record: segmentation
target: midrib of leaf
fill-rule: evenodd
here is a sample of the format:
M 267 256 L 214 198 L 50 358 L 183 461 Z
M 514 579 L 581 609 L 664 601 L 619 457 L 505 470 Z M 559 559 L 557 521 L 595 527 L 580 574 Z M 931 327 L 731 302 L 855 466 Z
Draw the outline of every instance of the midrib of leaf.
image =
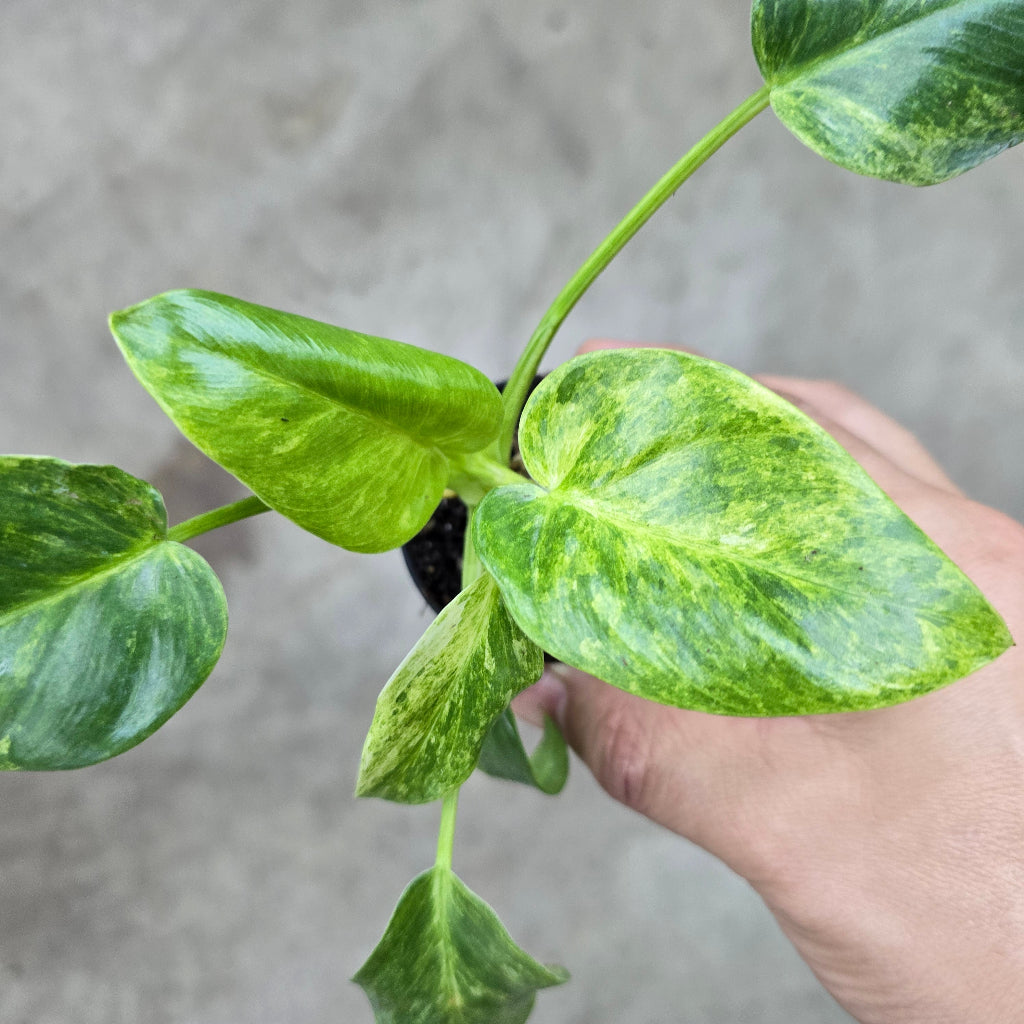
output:
M 256 375 L 321 399 L 330 405 L 360 417 L 366 421 L 391 433 L 405 437 L 424 450 L 435 449 L 447 458 L 447 454 L 432 441 L 398 426 L 392 421 L 372 412 L 349 404 L 313 386 L 281 375 L 261 365 L 253 363 L 246 359 L 238 359 L 248 370 Z
M 444 991 L 449 994 L 446 998 L 450 1008 L 461 1008 L 464 1004 L 456 979 L 455 961 L 452 955 L 450 912 L 452 877 L 450 869 L 434 866 L 431 884 L 433 892 L 432 923 L 439 937 L 441 969 L 441 984 Z
M 862 597 L 860 593 L 838 587 L 833 583 L 774 567 L 756 559 L 727 551 L 721 546 L 678 533 L 667 527 L 653 527 L 647 522 L 635 519 L 623 514 L 620 509 L 577 491 L 555 491 L 550 493 L 555 497 L 566 495 L 567 499 L 564 503 L 580 510 L 600 521 L 609 522 L 621 527 L 628 533 L 637 534 L 667 543 L 674 547 L 697 552 L 707 552 L 716 559 L 748 566 L 762 573 L 783 579 L 796 581 L 827 590 L 833 593 L 850 597 Z M 904 604 L 876 594 L 877 602 L 886 607 L 903 608 Z
M 13 618 L 24 613 L 28 609 L 41 608 L 64 599 L 68 594 L 95 584 L 104 578 L 121 571 L 129 564 L 145 557 L 154 549 L 163 543 L 173 543 L 161 538 L 107 562 L 100 568 L 83 574 L 55 591 L 19 602 L 11 606 L 0 615 L 0 628 Z
M 911 16 L 872 35 L 869 24 L 864 33 L 814 58 L 794 66 L 790 73 L 772 77 L 768 83 L 771 89 L 786 85 L 811 71 L 817 70 L 831 62 L 837 63 L 850 52 L 878 44 L 887 36 L 906 29 L 908 25 L 918 26 L 954 7 L 972 5 L 984 6 L 984 0 L 963 0 L 948 0 L 923 15 Z

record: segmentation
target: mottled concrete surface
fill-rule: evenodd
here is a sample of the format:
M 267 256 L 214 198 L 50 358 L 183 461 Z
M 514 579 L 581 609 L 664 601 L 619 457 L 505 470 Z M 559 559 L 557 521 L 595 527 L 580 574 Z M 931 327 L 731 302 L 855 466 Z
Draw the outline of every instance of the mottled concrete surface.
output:
M 105 327 L 106 312 L 174 286 L 203 286 L 453 353 L 500 376 L 563 280 L 642 191 L 699 135 L 759 85 L 742 3 L 342 0 L 218 3 L 207 0 L 4 0 L 0 8 L 0 449 L 114 463 L 165 487 L 173 520 L 233 498 L 238 486 L 190 450 L 123 366 Z M 403 885 L 432 860 L 437 808 L 402 808 L 351 797 L 360 747 L 377 690 L 429 619 L 395 556 L 350 556 L 268 516 L 211 537 L 203 549 L 223 575 L 233 615 L 224 660 L 190 705 L 150 741 L 122 758 L 78 773 L 0 778 L 0 1023 L 5 1024 L 357 1024 L 372 1015 L 349 978 L 378 937 Z M 1024 152 L 1014 152 L 948 185 L 918 191 L 856 178 L 810 155 L 766 113 L 697 175 L 587 297 L 565 327 L 551 363 L 592 334 L 684 342 L 744 368 L 837 377 L 916 429 L 970 492 L 1020 517 L 1023 513 Z M 536 956 L 569 965 L 573 983 L 539 997 L 537 1024 L 836 1024 L 849 1019 L 822 994 L 749 889 L 702 853 L 615 806 L 579 769 L 559 801 L 482 779 L 468 785 L 460 818 L 456 867 Z

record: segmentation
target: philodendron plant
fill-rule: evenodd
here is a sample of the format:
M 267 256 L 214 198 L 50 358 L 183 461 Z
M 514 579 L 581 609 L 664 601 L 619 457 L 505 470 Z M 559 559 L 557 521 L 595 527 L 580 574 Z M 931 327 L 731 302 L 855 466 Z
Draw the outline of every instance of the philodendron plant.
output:
M 1024 3 L 1016 0 L 754 0 L 753 45 L 765 84 L 683 157 L 598 248 L 558 296 L 527 345 L 503 393 L 474 368 L 446 356 L 204 291 L 171 291 L 111 316 L 112 331 L 134 373 L 187 438 L 251 489 L 252 496 L 168 528 L 160 494 L 117 468 L 18 455 L 0 458 L 0 768 L 68 770 L 112 757 L 142 741 L 180 708 L 210 673 L 225 641 L 226 597 L 211 569 L 186 543 L 198 534 L 271 508 L 329 543 L 362 553 L 392 550 L 416 536 L 445 494 L 458 495 L 469 509 L 461 593 L 437 617 L 382 690 L 363 751 L 357 793 L 408 803 L 443 802 L 436 863 L 407 887 L 380 943 L 356 975 L 380 1023 L 517 1024 L 528 1018 L 537 990 L 566 980 L 564 970 L 539 964 L 515 945 L 494 914 L 451 871 L 457 793 L 475 767 L 555 794 L 566 780 L 566 746 L 552 722 L 528 755 L 509 709 L 511 699 L 541 676 L 544 652 L 646 699 L 722 715 L 777 716 L 877 708 L 912 698 L 970 674 L 1013 644 L 1005 624 L 974 586 L 826 433 L 784 400 L 732 369 L 692 355 L 657 349 L 594 352 L 562 364 L 525 399 L 551 338 L 581 295 L 659 206 L 723 143 L 768 105 L 803 142 L 837 164 L 863 174 L 920 186 L 948 179 L 1024 139 Z M 524 473 L 510 467 L 516 432 Z

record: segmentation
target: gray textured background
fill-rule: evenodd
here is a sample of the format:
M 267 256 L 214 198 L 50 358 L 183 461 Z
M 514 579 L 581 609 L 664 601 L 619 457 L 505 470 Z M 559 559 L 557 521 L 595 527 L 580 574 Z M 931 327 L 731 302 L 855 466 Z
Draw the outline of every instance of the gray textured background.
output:
M 746 5 L 639 1 L 335 0 L 178 1 L 4 0 L 0 6 L 0 450 L 116 463 L 165 489 L 173 521 L 235 497 L 239 488 L 182 442 L 122 364 L 104 325 L 107 312 L 173 286 L 200 286 L 442 350 L 501 376 L 558 287 L 609 228 L 686 147 L 760 84 L 748 42 Z M 394 554 L 369 558 L 334 550 L 269 516 L 209 537 L 202 546 L 224 578 L 233 616 L 227 652 L 203 691 L 155 737 L 121 759 L 73 774 L 0 777 L 0 1020 L 5 1024 L 354 1024 L 372 1019 L 361 992 L 347 981 L 377 939 L 404 883 L 432 860 L 437 811 L 352 799 L 358 755 L 378 688 L 429 620 Z M 684 342 L 742 368 L 834 377 L 860 390 L 921 434 L 961 484 L 981 499 L 1022 517 L 1024 152 L 1013 152 L 953 183 L 918 191 L 856 178 L 807 153 L 766 113 L 699 173 L 606 275 L 567 323 L 550 363 L 592 334 Z M 538 998 L 537 1024 L 741 1024 L 838 1024 L 849 1019 L 818 988 L 746 886 L 699 851 L 617 807 L 578 769 L 560 801 L 482 779 L 465 789 L 455 865 L 531 953 L 569 965 L 574 981 Z

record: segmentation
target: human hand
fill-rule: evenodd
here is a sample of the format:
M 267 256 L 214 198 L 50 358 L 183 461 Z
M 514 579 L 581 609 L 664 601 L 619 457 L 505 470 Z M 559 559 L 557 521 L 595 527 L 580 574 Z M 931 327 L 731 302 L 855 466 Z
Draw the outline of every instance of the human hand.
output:
M 611 796 L 715 854 L 754 886 L 798 951 L 832 995 L 863 1024 L 1010 1024 L 1021 1020 L 1024 1006 L 1024 653 L 1017 646 L 966 679 L 903 705 L 872 711 L 773 719 L 728 718 L 656 705 L 561 665 L 515 701 L 516 713 L 537 722 L 545 711 L 556 718 L 571 745 Z M 1024 526 L 965 497 L 910 433 L 868 403 L 834 383 L 761 376 L 760 381 L 790 400 L 832 434 L 906 513 L 964 570 L 1003 616 L 1014 636 L 1024 636 Z M 583 348 L 622 347 L 618 342 L 595 342 Z

